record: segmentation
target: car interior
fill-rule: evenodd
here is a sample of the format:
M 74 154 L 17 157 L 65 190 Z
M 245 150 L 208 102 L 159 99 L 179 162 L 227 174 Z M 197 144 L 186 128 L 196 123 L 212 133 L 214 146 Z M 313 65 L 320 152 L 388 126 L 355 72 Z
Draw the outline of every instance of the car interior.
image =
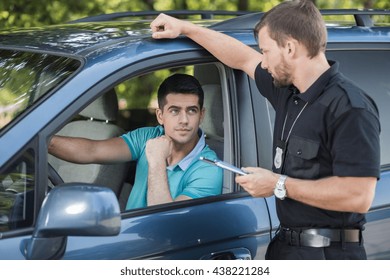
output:
M 118 99 L 114 88 L 105 93 L 80 112 L 78 116 L 82 118 L 70 122 L 61 129 L 57 134 L 63 136 L 88 138 L 98 140 L 110 138 L 119 136 L 123 134 L 124 130 L 115 124 L 118 114 Z M 122 188 L 122 184 L 126 177 L 129 163 L 111 164 L 76 164 L 65 161 L 49 155 L 49 163 L 52 165 L 64 182 L 83 182 L 110 187 L 118 197 Z
M 81 137 L 93 139 L 105 139 L 120 136 L 130 129 L 151 125 L 157 125 L 153 104 L 143 108 L 132 108 L 124 107 L 120 104 L 121 99 L 118 95 L 120 84 L 106 92 L 87 106 L 70 122 L 65 125 L 57 134 L 62 136 Z M 118 164 L 90 164 L 86 165 L 67 162 L 48 154 L 50 164 L 57 172 L 64 182 L 83 182 L 110 187 L 117 196 L 122 210 L 124 210 L 135 177 L 135 162 L 130 162 Z M 218 67 L 214 64 L 205 64 L 186 67 L 200 82 L 204 91 L 204 106 L 206 110 L 206 114 L 201 126 L 206 138 L 206 142 L 216 153 L 219 159 L 224 159 L 224 109 L 222 87 L 223 89 Z M 232 191 L 232 184 L 226 179 L 224 183 L 223 193 L 228 193 Z M 157 90 L 160 82 L 153 86 Z M 176 69 L 170 69 L 169 73 L 176 71 Z M 153 100 L 153 93 L 143 93 L 150 94 Z

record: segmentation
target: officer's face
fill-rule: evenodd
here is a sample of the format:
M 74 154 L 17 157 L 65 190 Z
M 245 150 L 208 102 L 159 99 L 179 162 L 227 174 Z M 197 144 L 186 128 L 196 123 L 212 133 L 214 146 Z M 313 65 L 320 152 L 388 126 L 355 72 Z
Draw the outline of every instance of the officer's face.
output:
M 272 39 L 269 35 L 267 27 L 263 27 L 259 32 L 259 46 L 263 55 L 261 67 L 266 70 L 273 76 L 275 86 L 280 87 L 288 86 L 292 84 L 291 66 L 287 62 L 285 56 L 286 48 L 278 46 L 276 41 Z

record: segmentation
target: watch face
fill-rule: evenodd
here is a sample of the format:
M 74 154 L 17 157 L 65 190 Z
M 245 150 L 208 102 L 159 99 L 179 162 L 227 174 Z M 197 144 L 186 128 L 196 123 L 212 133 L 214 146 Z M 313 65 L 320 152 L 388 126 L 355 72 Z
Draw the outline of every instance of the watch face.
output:
M 284 183 L 286 182 L 287 176 L 285 175 L 281 175 L 278 180 L 274 189 L 274 195 L 278 198 L 282 200 L 287 196 L 287 191 Z
M 274 195 L 278 198 L 282 200 L 284 199 L 286 195 L 286 191 L 285 188 L 281 187 L 283 186 L 279 186 L 275 188 L 274 191 Z

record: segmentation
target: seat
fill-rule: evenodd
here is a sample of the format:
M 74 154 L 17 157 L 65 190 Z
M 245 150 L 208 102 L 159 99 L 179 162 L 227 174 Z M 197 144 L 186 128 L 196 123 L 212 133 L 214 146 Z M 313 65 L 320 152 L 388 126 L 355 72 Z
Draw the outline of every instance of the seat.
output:
M 202 123 L 201 127 L 206 136 L 206 142 L 216 153 L 219 159 L 224 159 L 224 140 L 223 99 L 222 95 L 221 80 L 218 68 L 215 64 L 203 64 L 194 66 L 194 76 L 198 79 L 202 86 L 204 93 L 204 107 L 206 110 L 206 114 Z
M 80 137 L 98 140 L 106 139 L 122 135 L 125 131 L 111 122 L 116 120 L 118 113 L 118 105 L 117 98 L 114 88 L 104 94 L 78 114 L 85 119 L 69 122 L 64 128 L 58 132 L 58 135 L 74 137 Z M 49 155 L 49 163 L 56 169 L 58 173 L 65 182 L 79 182 L 90 183 L 110 187 L 118 197 L 120 194 L 123 182 L 126 177 L 128 169 L 128 163 L 112 164 L 76 164 L 64 161 L 53 156 Z
M 206 136 L 206 142 L 217 154 L 218 158 L 223 159 L 224 149 L 224 138 L 223 113 L 222 92 L 220 84 L 207 84 L 202 86 L 204 93 L 204 108 L 206 109 L 206 113 L 203 121 L 201 127 L 204 132 Z

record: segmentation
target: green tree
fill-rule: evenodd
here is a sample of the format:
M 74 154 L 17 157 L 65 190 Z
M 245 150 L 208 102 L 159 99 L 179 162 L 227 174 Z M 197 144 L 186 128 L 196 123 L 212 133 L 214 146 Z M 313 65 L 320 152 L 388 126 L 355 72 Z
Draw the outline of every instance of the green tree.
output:
M 15 27 L 26 27 L 47 25 L 61 23 L 87 16 L 124 11 L 133 11 L 150 10 L 154 8 L 154 0 L 133 0 L 129 1 L 113 0 L 108 1 L 102 0 L 92 0 L 88 1 L 72 0 L 63 1 L 43 0 L 38 1 L 28 0 L 2 0 L 0 3 L 0 28 Z
M 126 1 L 120 0 L 91 0 L 87 1 L 73 0 L 62 1 L 58 0 L 42 0 L 38 1 L 28 0 L 2 0 L 0 3 L 0 28 L 19 27 L 26 27 L 47 25 L 61 23 L 83 17 L 107 13 L 130 11 L 161 10 L 181 9 L 186 10 L 217 10 L 266 11 L 282 1 L 280 0 L 261 1 L 257 0 L 152 0 L 130 0 Z M 323 9 L 350 8 L 359 8 L 390 9 L 390 2 L 387 0 L 353 0 L 349 1 L 329 0 L 313 0 L 319 8 Z
M 84 17 L 108 13 L 131 11 L 140 11 L 155 10 L 159 11 L 174 10 L 214 10 L 245 11 L 266 11 L 284 0 L 171 0 L 101 0 L 90 0 L 86 1 L 74 0 L 42 0 L 38 1 L 28 0 L 0 0 L 0 29 L 16 27 L 28 27 L 58 24 Z M 355 8 L 390 9 L 390 1 L 386 0 L 353 0 L 349 1 L 329 0 L 311 0 L 321 9 Z M 141 92 L 152 89 L 146 89 L 145 85 L 150 84 L 147 80 L 154 77 L 139 77 L 139 82 L 135 83 L 122 84 L 117 90 L 119 94 L 127 99 L 129 106 L 135 107 L 147 104 L 150 100 L 144 100 Z M 164 78 L 161 74 L 155 73 L 154 81 L 159 81 Z M 140 94 L 139 98 L 133 98 L 136 94 Z

